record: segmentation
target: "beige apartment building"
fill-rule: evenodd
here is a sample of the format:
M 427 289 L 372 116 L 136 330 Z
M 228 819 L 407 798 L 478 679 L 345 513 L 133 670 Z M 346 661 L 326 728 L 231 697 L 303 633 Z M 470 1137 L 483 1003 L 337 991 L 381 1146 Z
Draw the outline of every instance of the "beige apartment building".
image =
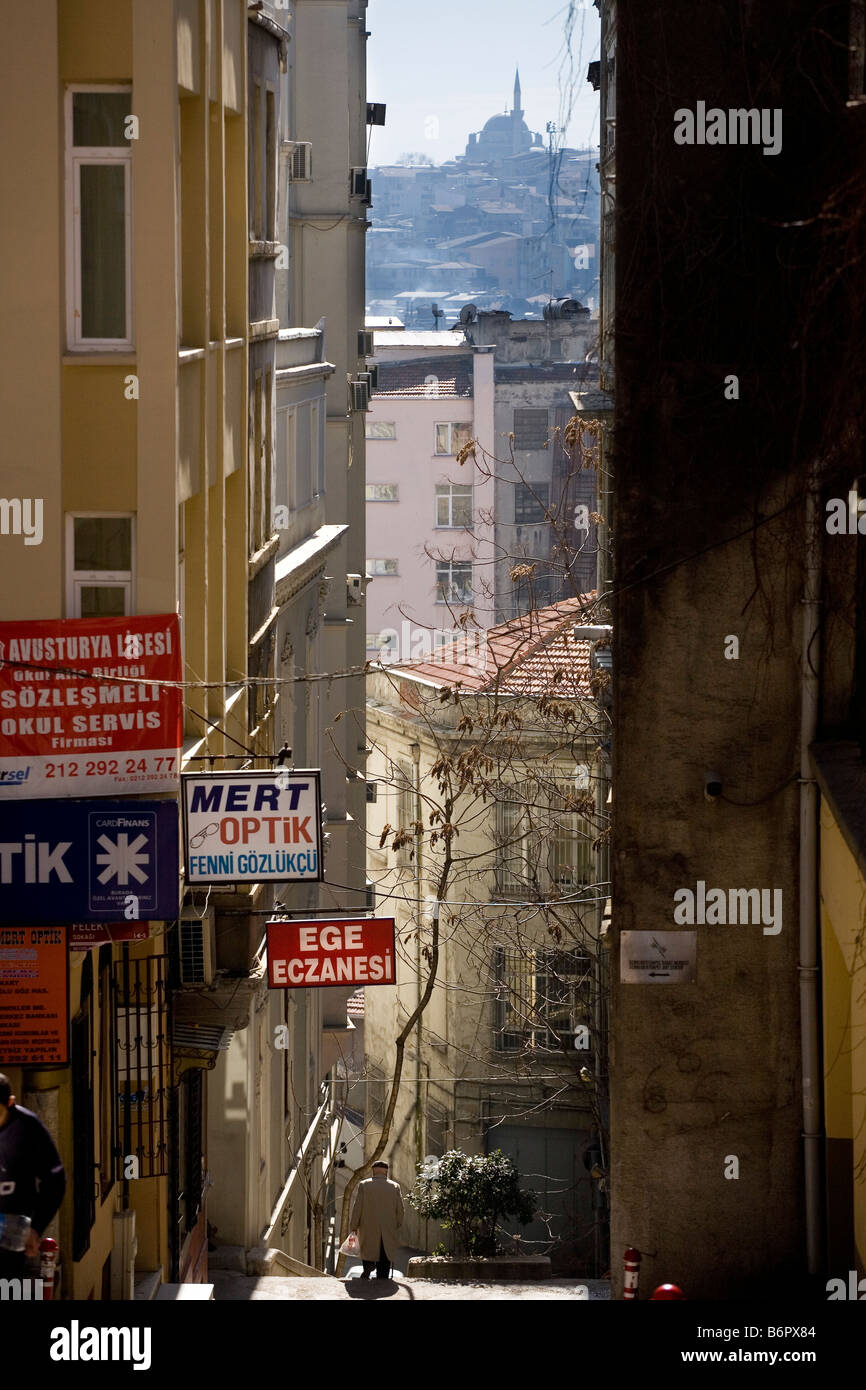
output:
M 271 3 L 252 10 L 240 0 L 50 0 L 37 10 L 3 13 L 2 106 L 5 130 L 28 128 L 27 148 L 8 141 L 0 175 L 4 197 L 0 294 L 0 494 L 32 517 L 41 503 L 40 542 L 4 525 L 0 541 L 0 621 L 176 613 L 180 621 L 184 687 L 183 771 L 268 767 L 286 742 L 296 766 L 323 766 L 332 842 L 326 872 L 339 886 L 287 885 L 281 900 L 296 911 L 364 902 L 363 700 L 356 694 L 350 761 L 334 757 L 326 733 L 331 714 L 354 698 L 338 680 L 330 710 L 310 676 L 351 665 L 364 628 L 346 617 L 364 590 L 345 576 L 363 572 L 363 502 L 353 510 L 359 538 L 348 540 L 349 463 L 363 486 L 363 429 L 349 383 L 363 366 L 363 227 L 352 227 L 352 253 L 316 270 L 317 231 L 307 246 L 290 227 L 299 195 L 286 181 L 311 170 L 293 163 L 293 136 L 326 126 L 324 93 L 302 86 L 295 73 L 334 61 L 355 97 L 340 133 L 317 143 L 316 177 L 304 191 L 359 215 L 344 152 L 365 147 L 364 28 L 358 2 L 297 4 L 293 33 L 288 10 Z M 348 1027 L 344 991 L 269 993 L 263 984 L 263 942 L 274 889 L 250 883 L 227 891 L 189 890 L 180 879 L 173 918 L 143 924 L 139 939 L 69 952 L 70 1065 L 52 1068 L 7 1066 L 20 1099 L 42 1113 L 60 1147 L 70 1181 L 57 1221 L 63 1294 L 79 1298 L 154 1297 L 159 1285 L 207 1281 L 209 1234 L 244 1251 L 270 1245 L 309 1265 L 326 1258 L 334 1092 L 327 1074 Z M 139 1174 L 124 1163 L 131 1092 L 146 1071 L 131 1129 Z M 133 1079 L 122 1053 L 137 1047 L 139 1074 Z M 142 1045 L 140 1010 L 158 1044 Z
M 500 1149 L 514 1159 L 526 1186 L 538 1192 L 538 1217 L 520 1233 L 532 1253 L 552 1253 L 558 1269 L 601 1274 L 606 1267 L 605 1197 L 590 1169 L 603 1167 L 606 1137 L 602 1132 L 606 967 L 600 898 L 606 897 L 606 849 L 597 843 L 606 823 L 608 783 L 603 743 L 606 720 L 593 695 L 594 676 L 607 640 L 602 629 L 587 626 L 591 598 L 565 601 L 492 628 L 481 651 L 454 646 L 427 660 L 395 665 L 371 678 L 368 704 L 369 776 L 376 789 L 370 812 L 370 876 L 375 883 L 378 913 L 396 920 L 398 979 L 395 987 L 367 987 L 365 992 L 366 1154 L 379 1140 L 395 1068 L 395 1042 L 426 988 L 438 914 L 438 969 L 430 1003 L 408 1037 L 396 1108 L 384 1152 L 403 1191 L 412 1187 L 420 1162 L 455 1147 L 476 1154 Z M 407 1208 L 405 1244 L 431 1250 L 443 1234 Z M 569 707 L 568 735 L 558 715 L 546 715 L 542 696 L 555 690 L 560 712 Z M 444 824 L 455 826 L 450 869 L 443 889 Z M 521 721 L 520 746 L 514 750 L 515 721 Z

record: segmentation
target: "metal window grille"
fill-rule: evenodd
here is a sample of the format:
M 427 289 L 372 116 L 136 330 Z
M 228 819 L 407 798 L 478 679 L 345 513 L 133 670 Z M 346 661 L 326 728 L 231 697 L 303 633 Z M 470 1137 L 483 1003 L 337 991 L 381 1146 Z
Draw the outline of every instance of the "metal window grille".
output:
M 515 792 L 504 794 L 496 803 L 496 889 L 502 896 L 522 896 L 527 889 L 526 852 L 528 831 L 525 805 Z
M 573 786 L 565 782 L 558 784 L 557 793 L 552 799 L 552 825 L 548 856 L 551 885 L 559 888 L 563 891 L 592 883 L 594 879 L 593 833 L 589 822 L 576 812 L 561 809 L 565 804 L 565 798 L 574 796 Z
M 524 408 L 514 410 L 514 446 L 516 450 L 541 451 L 549 445 L 549 417 L 547 409 L 534 409 Z
M 170 1048 L 168 1032 L 167 999 L 168 955 L 133 960 L 127 959 L 115 963 L 115 1025 L 117 1044 L 117 1074 L 118 1132 L 121 1145 L 121 1177 L 125 1158 L 135 1156 L 138 1160 L 138 1174 L 141 1178 L 167 1175 L 168 1169 L 168 1107 L 170 1080 Z
M 192 921 L 180 920 L 180 945 L 181 977 L 183 984 L 203 983 L 205 979 L 205 959 L 203 934 L 204 925 L 200 920 Z
M 496 999 L 495 1050 L 515 1052 L 525 1048 L 558 1048 L 562 1039 L 567 1046 L 579 1028 L 592 1026 L 593 960 L 577 951 L 519 950 L 500 947 L 495 952 Z
M 71 1023 L 71 1059 L 73 1114 L 73 1260 L 79 1261 L 90 1247 L 90 1233 L 95 1217 L 96 1174 L 93 1123 L 93 1053 L 92 1028 L 92 963 L 88 954 L 83 973 L 80 1013 Z
M 515 509 L 515 525 L 523 525 L 544 523 L 550 499 L 550 485 L 546 482 L 528 484 L 520 483 L 516 484 L 514 497 Z

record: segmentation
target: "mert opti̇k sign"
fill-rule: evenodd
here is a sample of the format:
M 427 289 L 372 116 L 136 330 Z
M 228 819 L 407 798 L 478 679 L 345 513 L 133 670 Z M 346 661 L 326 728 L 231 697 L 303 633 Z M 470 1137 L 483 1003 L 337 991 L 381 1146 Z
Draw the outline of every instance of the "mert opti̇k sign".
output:
M 395 919 L 342 919 L 310 921 L 269 921 L 267 926 L 269 987 L 274 988 L 303 988 L 342 985 L 382 985 L 396 983 L 395 958 Z
M 177 792 L 182 723 L 182 691 L 177 685 L 165 687 L 159 681 L 178 682 L 182 679 L 178 619 L 175 614 L 0 623 L 0 799 L 83 797 L 98 795 Z
M 322 844 L 320 772 L 278 769 L 208 774 L 186 774 L 182 779 L 186 879 L 188 884 L 212 884 L 250 882 L 322 881 Z

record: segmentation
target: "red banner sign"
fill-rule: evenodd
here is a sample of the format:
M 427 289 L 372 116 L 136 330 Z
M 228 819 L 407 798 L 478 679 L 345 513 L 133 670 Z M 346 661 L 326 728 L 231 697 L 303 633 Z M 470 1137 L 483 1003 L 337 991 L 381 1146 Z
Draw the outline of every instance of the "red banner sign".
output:
M 395 919 L 342 918 L 336 919 L 301 921 L 271 921 L 267 923 L 269 984 L 271 988 L 303 988 L 392 984 L 396 983 Z
M 68 957 L 64 927 L 0 927 L 0 1070 L 6 1065 L 32 1066 L 65 1064 L 68 1060 Z
M 182 680 L 178 617 L 173 614 L 0 623 L 0 799 L 81 797 L 177 791 L 182 730 L 182 692 L 177 686 L 165 688 L 157 682 Z
M 70 950 L 84 951 L 98 948 L 107 944 L 149 940 L 150 927 L 148 922 L 133 921 L 131 922 L 103 924 L 91 923 L 73 923 L 68 926 L 68 942 Z

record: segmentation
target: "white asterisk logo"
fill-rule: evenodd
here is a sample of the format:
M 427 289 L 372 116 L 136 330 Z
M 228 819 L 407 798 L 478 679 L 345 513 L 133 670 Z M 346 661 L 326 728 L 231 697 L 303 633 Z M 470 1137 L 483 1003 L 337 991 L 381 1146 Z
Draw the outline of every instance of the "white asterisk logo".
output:
M 120 885 L 128 885 L 131 875 L 139 883 L 147 882 L 147 874 L 142 871 L 141 865 L 149 863 L 149 855 L 142 852 L 142 848 L 147 842 L 147 837 L 141 833 L 130 844 L 128 834 L 123 832 L 118 834 L 115 844 L 107 835 L 101 835 L 97 843 L 104 848 L 105 853 L 96 855 L 96 861 L 107 865 L 98 876 L 98 881 L 104 885 L 113 876 Z

